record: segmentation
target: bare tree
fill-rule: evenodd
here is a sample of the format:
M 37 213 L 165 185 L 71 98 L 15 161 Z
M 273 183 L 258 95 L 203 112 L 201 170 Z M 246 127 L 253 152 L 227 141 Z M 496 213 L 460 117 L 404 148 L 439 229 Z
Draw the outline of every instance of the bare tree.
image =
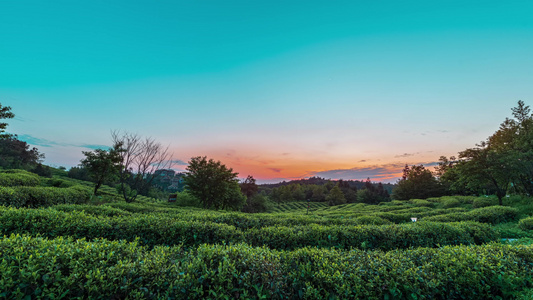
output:
M 171 155 L 168 151 L 168 145 L 166 148 L 149 136 L 144 138 L 136 134 L 117 131 L 112 131 L 112 140 L 115 145 L 123 145 L 120 152 L 121 158 L 121 166 L 119 172 L 121 191 L 126 202 L 133 202 L 139 193 L 149 189 L 155 176 L 155 171 L 169 168 L 171 164 Z

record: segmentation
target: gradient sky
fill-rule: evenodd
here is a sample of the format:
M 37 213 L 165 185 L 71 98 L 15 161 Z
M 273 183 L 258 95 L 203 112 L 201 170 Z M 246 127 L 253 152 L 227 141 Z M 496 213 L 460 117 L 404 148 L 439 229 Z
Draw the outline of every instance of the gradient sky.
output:
M 249 174 L 265 183 L 310 176 L 394 182 L 406 163 L 431 165 L 442 155 L 450 156 L 485 139 L 494 132 L 520 99 L 533 105 L 533 1 L 154 1 L 0 1 L 0 104 L 10 106 L 17 117 L 9 122 L 8 130 L 46 154 L 46 164 L 69 167 L 76 165 L 82 157 L 81 151 L 110 145 L 110 130 L 125 130 L 154 138 L 173 149 L 176 170 L 182 170 L 192 156 L 204 155 L 221 161 L 245 177 Z

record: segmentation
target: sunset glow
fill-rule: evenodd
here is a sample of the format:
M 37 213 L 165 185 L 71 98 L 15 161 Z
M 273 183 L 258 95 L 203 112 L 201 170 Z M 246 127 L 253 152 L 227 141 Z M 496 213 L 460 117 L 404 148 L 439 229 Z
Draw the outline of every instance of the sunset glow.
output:
M 533 98 L 533 39 L 532 4 L 526 1 L 448 2 L 347 1 L 333 4 L 327 2 L 245 1 L 106 1 L 47 3 L 40 1 L 2 1 L 0 9 L 0 104 L 13 107 L 16 118 L 10 121 L 8 130 L 46 154 L 45 163 L 56 166 L 74 167 L 82 157 L 82 151 L 111 146 L 110 130 L 124 130 L 152 137 L 173 150 L 174 170 L 183 171 L 191 157 L 204 156 L 218 160 L 231 167 L 243 178 L 250 174 L 263 183 L 315 176 L 334 179 L 352 179 L 395 182 L 405 164 L 433 166 L 441 155 L 449 156 L 476 144 L 495 131 L 519 99 L 530 103 Z

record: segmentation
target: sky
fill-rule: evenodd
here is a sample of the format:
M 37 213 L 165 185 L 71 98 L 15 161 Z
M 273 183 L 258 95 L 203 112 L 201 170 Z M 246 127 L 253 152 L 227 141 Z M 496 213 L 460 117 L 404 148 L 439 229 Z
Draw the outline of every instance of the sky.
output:
M 533 96 L 533 1 L 210 1 L 110 1 L 19 1 L 5 0 L 0 2 L 0 104 L 11 107 L 16 116 L 6 129 L 46 154 L 45 164 L 69 167 L 78 165 L 84 151 L 111 146 L 111 130 L 121 130 L 152 137 L 172 150 L 175 170 L 183 171 L 191 157 L 206 156 L 232 167 L 243 178 L 250 174 L 263 183 L 315 176 L 334 179 L 350 179 L 395 182 L 405 164 L 433 166 L 441 155 L 451 156 L 484 140 L 495 131 L 520 99 L 531 105 Z

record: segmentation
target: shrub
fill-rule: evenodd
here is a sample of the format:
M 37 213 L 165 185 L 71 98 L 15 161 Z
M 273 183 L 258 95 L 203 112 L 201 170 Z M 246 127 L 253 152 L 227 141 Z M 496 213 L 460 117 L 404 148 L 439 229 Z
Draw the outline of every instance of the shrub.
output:
M 489 198 L 475 198 L 472 204 L 473 209 L 474 208 L 480 208 L 484 207 L 493 206 L 497 204 Z
M 201 204 L 199 200 L 194 196 L 186 191 L 182 191 L 184 192 L 176 192 L 177 196 L 176 203 L 181 206 L 200 207 L 201 207 Z
M 438 245 L 480 244 L 495 240 L 499 237 L 489 225 L 470 222 L 452 224 L 420 222 L 400 225 L 382 225 L 348 226 L 344 225 L 328 226 L 315 224 L 283 226 L 272 226 L 242 230 L 227 224 L 194 220 L 182 220 L 160 214 L 128 215 L 117 215 L 108 218 L 100 211 L 96 217 L 80 211 L 65 212 L 52 209 L 0 208 L 0 234 L 22 233 L 37 234 L 47 237 L 70 236 L 77 238 L 105 238 L 113 240 L 122 239 L 132 241 L 139 237 L 142 243 L 150 246 L 182 244 L 187 247 L 194 247 L 204 243 L 233 243 L 246 242 L 256 246 L 266 246 L 273 249 L 288 250 L 309 246 L 334 247 L 343 249 L 356 248 L 391 250 L 397 248 L 422 247 L 434 247 Z M 260 219 L 249 219 L 259 223 Z
M 76 185 L 76 183 L 69 181 L 61 179 L 55 178 L 51 178 L 47 180 L 47 185 L 52 187 L 65 188 L 71 187 L 75 185 Z
M 527 218 L 521 219 L 518 223 L 519 228 L 523 230 L 532 230 L 533 228 L 533 217 L 529 217 Z
M 427 200 L 419 199 L 414 199 L 409 201 L 417 207 L 433 207 L 434 205 L 433 203 Z
M 293 251 L 275 251 L 264 248 L 255 248 L 245 244 L 227 245 L 202 245 L 188 250 L 179 246 L 146 248 L 135 242 L 99 240 L 90 241 L 59 237 L 51 240 L 26 236 L 12 235 L 0 240 L 0 281 L 2 285 L 0 297 L 8 299 L 40 298 L 95 299 L 223 299 L 231 298 L 258 299 L 512 299 L 519 295 L 531 295 L 533 257 L 530 246 L 494 244 L 479 246 L 450 246 L 388 251 L 374 251 L 304 248 Z
M 18 186 L 36 186 L 40 185 L 40 178 L 38 175 L 22 170 L 8 170 L 0 173 L 0 186 L 5 186 L 9 187 Z
M 69 188 L 39 187 L 30 187 L 26 186 L 10 187 L 0 187 L 0 205 L 19 207 L 44 207 L 59 204 L 79 204 L 86 203 L 92 194 L 90 190 L 81 186 L 77 185 Z
M 491 206 L 475 209 L 467 213 L 468 215 L 472 217 L 472 220 L 485 223 L 497 224 L 516 220 L 520 212 L 515 208 L 502 206 Z
M 458 199 L 452 198 L 448 198 L 443 200 L 442 203 L 444 208 L 452 208 L 457 207 L 461 205 L 461 203 Z
M 355 219 L 358 224 L 365 225 L 382 225 L 391 224 L 391 222 L 390 221 L 377 216 L 360 216 L 362 217 L 358 217 Z
M 247 199 L 242 211 L 248 213 L 255 213 L 266 212 L 270 206 L 268 200 L 269 199 L 265 196 L 260 194 L 257 194 Z

